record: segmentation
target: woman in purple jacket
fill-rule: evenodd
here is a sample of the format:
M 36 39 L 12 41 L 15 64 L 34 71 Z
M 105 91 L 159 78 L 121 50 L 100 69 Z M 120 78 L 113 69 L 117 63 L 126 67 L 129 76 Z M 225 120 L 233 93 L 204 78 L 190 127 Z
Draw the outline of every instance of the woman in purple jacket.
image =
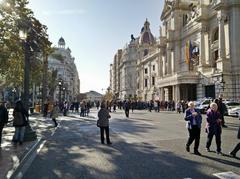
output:
M 206 126 L 207 138 L 206 149 L 209 153 L 210 152 L 210 148 L 212 139 L 215 134 L 216 146 L 217 144 L 217 154 L 222 154 L 221 151 L 221 131 L 222 133 L 221 124 L 221 114 L 217 111 L 218 107 L 216 103 L 212 103 L 211 102 L 210 107 L 207 112 L 207 119 L 206 117 L 207 122 Z
M 195 108 L 194 101 L 193 103 L 192 101 L 188 103 L 189 108 L 186 110 L 185 117 L 186 122 L 187 120 L 187 125 L 186 125 L 188 129 L 189 133 L 189 137 L 186 146 L 186 151 L 189 152 L 190 152 L 190 146 L 195 139 L 194 152 L 194 154 L 199 155 L 201 155 L 202 154 L 198 151 L 200 139 L 200 134 L 202 121 L 202 117 L 199 111 L 196 109 Z

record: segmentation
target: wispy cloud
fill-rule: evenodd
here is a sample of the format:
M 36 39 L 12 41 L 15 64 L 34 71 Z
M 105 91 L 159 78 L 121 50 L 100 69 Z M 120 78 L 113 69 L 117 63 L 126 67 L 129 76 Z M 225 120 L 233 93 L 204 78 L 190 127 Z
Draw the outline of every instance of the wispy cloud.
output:
M 46 16 L 53 15 L 82 15 L 86 13 L 86 10 L 82 9 L 67 9 L 63 10 L 59 10 L 43 11 L 42 14 L 44 15 L 48 15 Z

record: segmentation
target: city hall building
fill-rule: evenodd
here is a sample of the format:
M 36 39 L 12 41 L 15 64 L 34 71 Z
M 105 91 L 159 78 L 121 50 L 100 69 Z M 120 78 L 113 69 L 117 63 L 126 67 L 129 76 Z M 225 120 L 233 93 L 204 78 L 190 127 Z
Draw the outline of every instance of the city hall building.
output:
M 172 100 L 176 101 L 183 100 L 194 100 L 206 97 L 217 98 L 219 94 L 223 94 L 224 98 L 233 99 L 240 99 L 240 37 L 238 33 L 240 32 L 240 0 L 165 0 L 164 7 L 160 18 L 162 23 L 160 30 L 160 37 L 156 40 L 152 34 L 149 27 L 150 23 L 146 21 L 139 37 L 131 41 L 125 49 L 119 50 L 114 59 L 114 63 L 111 66 L 111 88 L 116 97 L 122 99 L 130 97 L 130 93 L 143 101 L 156 100 L 160 100 L 167 101 Z M 128 90 L 130 80 L 132 84 L 131 92 Z M 131 73 L 128 74 L 129 64 L 133 65 L 130 69 Z M 123 81 L 128 81 L 125 86 L 121 85 Z M 127 59 L 132 59 L 130 63 L 126 63 Z M 124 95 L 120 95 L 125 87 Z
M 162 12 L 161 19 L 163 25 L 160 31 L 160 74 L 157 80 L 157 88 L 161 99 L 166 100 L 194 100 L 205 97 L 210 97 L 214 98 L 221 94 L 226 98 L 233 99 L 239 99 L 240 97 L 240 45 L 240 37 L 238 33 L 240 32 L 240 1 L 236 0 L 178 0 L 174 1 L 166 1 Z

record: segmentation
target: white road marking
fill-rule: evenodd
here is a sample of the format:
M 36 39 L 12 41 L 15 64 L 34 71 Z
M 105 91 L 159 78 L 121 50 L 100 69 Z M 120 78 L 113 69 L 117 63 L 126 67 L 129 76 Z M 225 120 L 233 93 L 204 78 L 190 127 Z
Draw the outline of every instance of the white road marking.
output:
M 237 174 L 231 171 L 227 172 L 217 173 L 213 174 L 213 175 L 221 179 L 240 179 L 240 175 Z

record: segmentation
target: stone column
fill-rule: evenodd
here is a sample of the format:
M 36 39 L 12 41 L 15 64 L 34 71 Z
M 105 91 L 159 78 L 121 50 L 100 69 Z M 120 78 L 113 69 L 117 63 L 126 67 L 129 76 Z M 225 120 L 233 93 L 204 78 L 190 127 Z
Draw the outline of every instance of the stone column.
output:
M 175 97 L 176 97 L 175 93 L 176 95 L 176 85 L 173 85 L 172 88 L 172 100 L 176 101 Z
M 158 65 L 159 75 L 157 76 L 162 77 L 163 75 L 163 62 L 162 58 L 163 56 L 161 52 L 159 56 Z
M 166 60 L 165 56 L 162 56 L 162 69 L 163 75 L 161 76 L 165 76 L 166 72 Z
M 160 96 L 162 101 L 165 100 L 164 92 L 164 88 L 160 88 Z
M 226 18 L 226 14 L 222 11 L 218 11 L 217 17 L 219 26 L 219 61 L 224 60 L 226 58 L 225 45 L 225 38 L 224 25 L 224 21 Z
M 168 48 L 167 51 L 167 73 L 168 75 L 171 74 L 171 48 Z
M 175 68 L 176 64 L 174 62 L 174 58 L 175 60 L 174 54 L 175 54 L 173 50 L 171 48 L 171 72 L 172 74 L 175 73 Z
M 202 24 L 201 35 L 200 50 L 199 66 L 204 66 L 206 63 L 206 50 L 205 52 L 206 47 L 206 43 L 209 43 L 204 39 L 206 39 L 205 36 L 207 30 L 207 26 L 204 24 Z
M 180 86 L 178 83 L 175 88 L 175 102 L 177 102 L 181 100 L 180 97 Z

